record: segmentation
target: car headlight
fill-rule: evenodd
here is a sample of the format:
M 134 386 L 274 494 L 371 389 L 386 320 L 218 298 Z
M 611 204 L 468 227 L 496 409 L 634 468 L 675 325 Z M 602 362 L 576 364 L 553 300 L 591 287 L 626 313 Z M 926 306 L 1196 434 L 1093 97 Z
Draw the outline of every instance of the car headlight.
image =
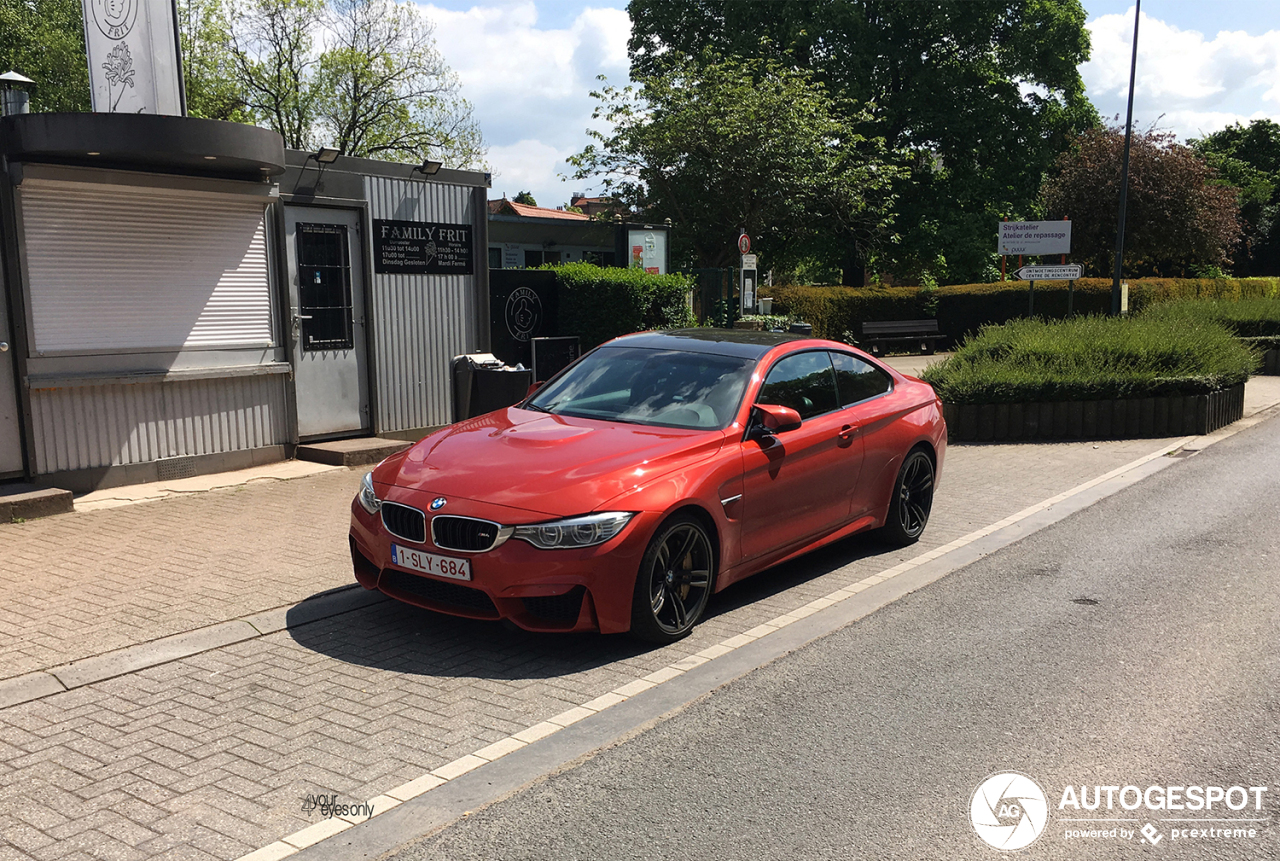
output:
M 381 501 L 377 496 L 372 481 L 372 473 L 370 472 L 363 477 L 357 499 L 360 505 L 370 514 L 376 514 L 380 511 Z
M 516 526 L 512 537 L 524 540 L 540 549 L 559 549 L 585 547 L 604 543 L 618 534 L 634 516 L 634 512 L 603 512 L 542 523 Z

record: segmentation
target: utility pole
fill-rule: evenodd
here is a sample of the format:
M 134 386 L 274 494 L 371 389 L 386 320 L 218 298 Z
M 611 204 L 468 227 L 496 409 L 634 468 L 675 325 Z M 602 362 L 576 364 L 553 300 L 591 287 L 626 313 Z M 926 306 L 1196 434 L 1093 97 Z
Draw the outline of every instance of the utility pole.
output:
M 1135 18 L 1127 112 L 1119 203 L 1116 246 L 1112 293 L 1112 316 L 1119 316 L 1121 307 L 1121 284 L 1127 198 L 1127 194 L 1131 141 L 1138 33 L 1141 0 L 1136 0 Z

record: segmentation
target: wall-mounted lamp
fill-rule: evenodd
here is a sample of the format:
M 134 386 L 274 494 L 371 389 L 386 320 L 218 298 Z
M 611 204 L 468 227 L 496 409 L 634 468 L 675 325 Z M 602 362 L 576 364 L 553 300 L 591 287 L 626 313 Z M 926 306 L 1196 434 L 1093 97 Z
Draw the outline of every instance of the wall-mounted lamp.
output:
M 433 160 L 427 158 L 418 166 L 414 167 L 412 172 L 416 173 L 420 173 L 426 176 L 432 176 L 438 173 L 442 166 L 442 162 Z
M 311 155 L 319 164 L 327 165 L 334 163 L 341 154 L 341 150 L 335 147 L 321 146 L 317 152 Z

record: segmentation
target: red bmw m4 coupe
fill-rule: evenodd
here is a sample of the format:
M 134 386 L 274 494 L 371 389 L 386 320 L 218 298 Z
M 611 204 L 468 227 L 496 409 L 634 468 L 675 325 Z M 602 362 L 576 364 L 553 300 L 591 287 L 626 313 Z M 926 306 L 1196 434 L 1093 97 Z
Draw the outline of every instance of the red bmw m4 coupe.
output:
M 350 543 L 357 581 L 420 608 L 478 619 L 506 619 L 527 630 L 623 632 L 661 643 L 686 635 L 702 616 L 712 594 L 747 576 L 855 533 L 877 528 L 887 540 L 904 545 L 918 540 L 927 523 L 947 440 L 941 404 L 930 385 L 895 371 L 851 346 L 824 340 L 759 332 L 697 329 L 636 334 L 611 341 L 586 354 L 515 406 L 446 427 L 375 467 L 353 502 Z

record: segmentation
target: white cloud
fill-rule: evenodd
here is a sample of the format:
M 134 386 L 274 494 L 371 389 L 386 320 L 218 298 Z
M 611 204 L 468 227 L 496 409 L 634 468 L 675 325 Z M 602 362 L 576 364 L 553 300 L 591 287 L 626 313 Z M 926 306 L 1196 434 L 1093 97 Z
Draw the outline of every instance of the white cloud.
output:
M 613 84 L 625 84 L 629 66 L 625 45 L 630 34 L 630 19 L 623 9 L 584 7 L 567 27 L 539 28 L 537 4 L 531 0 L 519 0 L 498 5 L 473 7 L 459 12 L 425 4 L 424 10 L 436 26 L 436 44 L 462 82 L 462 95 L 471 102 L 490 149 L 489 158 L 497 194 L 506 189 L 512 196 L 520 188 L 532 190 L 539 202 L 554 200 L 553 206 L 566 200 L 570 190 L 589 189 L 589 184 L 575 183 L 571 189 L 556 176 L 570 172 L 563 158 L 583 148 L 594 102 L 588 93 L 599 85 L 596 75 L 605 74 Z
M 1159 127 L 1172 130 L 1184 139 L 1215 131 L 1234 122 L 1246 122 L 1255 117 L 1280 115 L 1280 29 L 1254 35 L 1241 31 L 1221 31 L 1211 38 L 1196 30 L 1184 29 L 1144 14 L 1140 23 L 1134 108 L 1135 127 L 1144 128 L 1159 120 Z M 1103 15 L 1087 23 L 1092 37 L 1092 59 L 1080 68 L 1090 96 L 1104 118 L 1125 114 L 1133 33 L 1133 7 L 1124 15 Z

